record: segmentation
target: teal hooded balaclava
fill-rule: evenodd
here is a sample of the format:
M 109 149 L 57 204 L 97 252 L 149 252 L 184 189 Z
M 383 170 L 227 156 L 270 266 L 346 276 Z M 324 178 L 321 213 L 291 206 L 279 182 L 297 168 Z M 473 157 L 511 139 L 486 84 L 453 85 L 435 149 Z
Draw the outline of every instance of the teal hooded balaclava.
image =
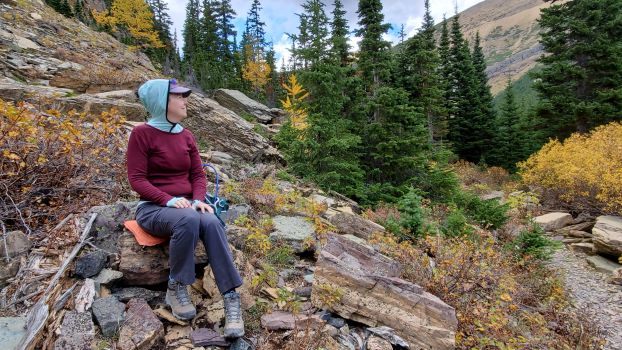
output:
M 170 122 L 167 117 L 168 97 L 169 93 L 170 81 L 166 79 L 154 79 L 146 82 L 138 88 L 138 97 L 149 113 L 149 117 L 147 124 L 163 131 L 176 134 L 182 132 L 183 128 L 180 124 Z

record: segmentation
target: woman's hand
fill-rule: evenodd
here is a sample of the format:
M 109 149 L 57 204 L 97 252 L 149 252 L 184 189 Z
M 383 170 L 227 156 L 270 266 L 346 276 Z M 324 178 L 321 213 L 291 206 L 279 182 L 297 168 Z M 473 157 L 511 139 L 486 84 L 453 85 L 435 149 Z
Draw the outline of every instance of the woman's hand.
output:
M 196 204 L 196 208 L 197 210 L 201 210 L 202 213 L 208 212 L 213 214 L 214 212 L 213 208 L 209 205 L 203 202 L 199 201 Z
M 178 208 L 190 208 L 192 207 L 191 202 L 184 198 L 179 198 L 173 205 L 173 207 Z

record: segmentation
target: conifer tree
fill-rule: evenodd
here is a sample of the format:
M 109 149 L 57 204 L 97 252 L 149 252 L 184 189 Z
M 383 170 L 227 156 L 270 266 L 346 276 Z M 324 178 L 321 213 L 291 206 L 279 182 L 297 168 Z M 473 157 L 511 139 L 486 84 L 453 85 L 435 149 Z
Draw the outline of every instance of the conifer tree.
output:
M 501 108 L 496 120 L 495 135 L 488 161 L 493 165 L 501 166 L 512 172 L 516 170 L 515 164 L 522 159 L 524 155 L 522 147 L 523 145 L 521 132 L 522 120 L 516 100 L 512 85 L 511 79 L 508 77 Z
M 389 29 L 389 25 L 383 23 L 382 4 L 380 0 L 360 0 L 358 10 L 360 29 L 356 32 L 362 36 L 358 64 L 362 77 L 363 86 L 368 96 L 365 113 L 366 117 L 362 129 L 364 144 L 363 143 L 361 163 L 366 174 L 367 187 L 361 196 L 372 202 L 376 202 L 380 200 L 393 201 L 406 193 L 413 179 L 422 173 L 427 149 L 426 134 L 423 117 L 409 102 L 408 92 L 401 88 L 396 88 L 389 85 L 391 63 L 390 44 L 381 37 Z
M 541 33 L 541 42 L 547 53 L 539 59 L 545 66 L 535 77 L 540 79 L 536 86 L 540 99 L 537 109 L 537 114 L 543 127 L 544 137 L 556 137 L 564 139 L 574 132 L 586 132 L 595 126 L 622 119 L 622 26 L 620 20 L 622 9 L 622 0 L 576 0 L 555 4 L 542 10 L 539 23 L 543 29 Z
M 83 2 L 82 0 L 77 0 L 74 8 L 75 16 L 78 20 L 84 23 L 85 23 L 86 19 L 84 15 L 84 11 Z
M 331 54 L 333 58 L 343 66 L 345 66 L 350 62 L 349 55 L 350 46 L 348 43 L 348 25 L 345 16 L 346 13 L 340 0 L 335 0 L 333 4 L 334 8 L 332 14 L 332 20 L 330 24 L 331 28 Z
M 320 60 L 324 59 L 328 50 L 328 19 L 324 11 L 324 4 L 319 0 L 308 0 L 302 5 L 304 13 L 300 15 L 301 19 L 301 23 L 305 22 L 306 28 L 305 27 L 306 35 L 299 35 L 299 43 L 303 48 L 298 50 L 298 55 L 311 66 L 318 64 Z
M 184 45 L 182 50 L 183 54 L 183 58 L 185 62 L 191 62 L 195 52 L 198 52 L 200 43 L 201 30 L 200 17 L 200 7 L 199 0 L 189 0 L 186 7 L 186 15 L 182 33 Z
M 410 99 L 412 104 L 424 113 L 427 121 L 428 133 L 428 139 L 430 143 L 443 141 L 447 134 L 447 113 L 444 107 L 444 93 L 441 76 L 441 64 L 434 37 L 434 22 L 429 10 L 429 0 L 425 0 L 425 8 L 424 21 L 418 34 L 414 37 L 407 40 L 405 44 L 405 49 L 401 56 L 399 68 L 403 88 L 410 93 Z
M 237 33 L 232 22 L 236 14 L 231 5 L 230 0 L 222 0 L 216 3 L 217 30 L 219 41 L 218 47 L 219 49 L 219 61 L 221 65 L 221 72 L 222 87 L 229 88 L 235 88 L 239 86 L 239 82 L 237 82 L 235 59 L 234 54 L 236 50 L 235 39 Z
M 159 48 L 151 48 L 145 51 L 151 59 L 162 66 L 162 69 L 165 74 L 179 75 L 179 71 L 174 71 L 171 65 L 174 53 L 172 39 L 170 30 L 173 23 L 168 12 L 169 11 L 167 3 L 162 0 L 149 0 L 148 4 L 154 15 L 154 29 L 158 32 L 159 40 L 163 43 L 163 47 Z
M 488 78 L 485 71 L 486 67 L 485 57 L 481 46 L 479 32 L 477 32 L 473 46 L 472 57 L 474 73 L 474 87 L 476 91 L 478 110 L 472 121 L 473 125 L 471 129 L 475 132 L 478 138 L 477 142 L 480 154 L 485 158 L 489 145 L 493 141 L 494 133 L 495 113 L 493 105 L 493 100 L 488 83 Z
M 67 0 L 61 0 L 59 8 L 59 13 L 63 14 L 66 17 L 72 17 L 74 16 L 70 5 L 69 4 Z

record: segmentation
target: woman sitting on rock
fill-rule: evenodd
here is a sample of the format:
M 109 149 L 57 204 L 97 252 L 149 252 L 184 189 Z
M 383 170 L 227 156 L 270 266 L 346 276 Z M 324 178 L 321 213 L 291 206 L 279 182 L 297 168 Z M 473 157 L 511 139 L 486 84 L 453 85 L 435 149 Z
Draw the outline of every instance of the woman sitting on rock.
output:
M 156 79 L 147 81 L 138 90 L 138 97 L 149 113 L 148 123 L 134 127 L 131 133 L 127 150 L 127 167 L 129 184 L 141 197 L 136 213 L 136 220 L 143 229 L 155 236 L 170 237 L 169 258 L 170 274 L 166 296 L 166 301 L 177 318 L 187 320 L 197 316 L 186 287 L 195 281 L 194 251 L 199 239 L 203 242 L 218 287 L 223 296 L 226 320 L 224 331 L 225 337 L 241 337 L 244 333 L 239 293 L 234 290 L 242 284 L 242 279 L 234 264 L 223 227 L 210 206 L 203 202 L 206 191 L 206 180 L 194 135 L 179 124 L 187 115 L 187 98 L 192 93 L 190 89 L 177 85 L 175 80 Z

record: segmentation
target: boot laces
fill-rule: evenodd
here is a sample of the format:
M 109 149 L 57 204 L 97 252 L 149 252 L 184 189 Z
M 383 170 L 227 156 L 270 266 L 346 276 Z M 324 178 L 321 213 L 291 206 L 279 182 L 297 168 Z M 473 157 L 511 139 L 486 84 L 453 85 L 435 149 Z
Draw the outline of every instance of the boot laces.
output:
M 231 295 L 225 295 L 225 314 L 227 320 L 236 321 L 241 318 L 241 309 L 239 305 L 239 294 L 235 293 L 231 293 Z
M 190 297 L 186 286 L 182 284 L 177 282 L 174 286 L 175 294 L 180 304 L 185 305 L 190 304 Z

